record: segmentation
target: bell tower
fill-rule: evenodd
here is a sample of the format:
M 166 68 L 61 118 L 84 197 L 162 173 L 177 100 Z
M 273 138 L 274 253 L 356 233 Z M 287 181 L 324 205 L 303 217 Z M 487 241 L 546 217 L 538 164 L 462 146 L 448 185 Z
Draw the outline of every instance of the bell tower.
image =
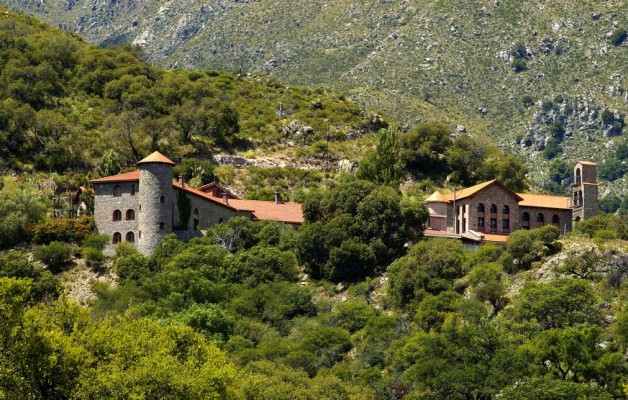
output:
M 598 213 L 598 185 L 596 177 L 596 170 L 597 164 L 590 161 L 577 161 L 574 167 L 574 183 L 572 186 L 572 218 L 574 223 L 585 219 L 590 218 Z

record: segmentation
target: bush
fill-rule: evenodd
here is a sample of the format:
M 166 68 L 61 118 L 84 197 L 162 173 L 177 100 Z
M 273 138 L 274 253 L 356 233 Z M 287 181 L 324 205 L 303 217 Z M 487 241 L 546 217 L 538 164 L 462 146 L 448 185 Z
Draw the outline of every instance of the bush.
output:
M 601 230 L 597 230 L 594 234 L 594 239 L 606 240 L 610 240 L 617 239 L 619 235 L 615 231 L 607 229 L 599 229 Z
M 60 272 L 67 268 L 71 263 L 71 255 L 72 253 L 71 246 L 65 243 L 55 241 L 47 245 L 42 246 L 35 250 L 34 255 L 35 259 L 47 265 L 50 271 L 54 273 Z
M 620 208 L 622 200 L 623 199 L 616 195 L 610 195 L 603 198 L 599 201 L 599 207 L 601 211 L 611 214 L 616 212 Z
M 520 58 L 515 58 L 512 62 L 512 68 L 515 73 L 519 73 L 524 71 L 528 69 L 527 64 L 525 60 Z
M 552 137 L 548 140 L 545 148 L 543 152 L 544 157 L 549 160 L 553 159 L 555 157 L 559 154 L 563 152 L 562 151 L 561 145 L 559 140 Z
M 30 296 L 33 301 L 37 302 L 45 299 L 56 298 L 62 293 L 63 288 L 58 278 L 49 271 L 37 264 L 30 262 L 27 255 L 10 249 L 6 254 L 0 256 L 0 278 L 7 277 L 21 279 L 31 279 L 32 283 L 30 286 Z
M 87 266 L 91 268 L 96 269 L 101 267 L 106 258 L 102 251 L 96 248 L 89 247 L 85 247 L 82 252 L 82 255 L 85 261 Z
M 534 100 L 531 96 L 527 95 L 524 95 L 522 98 L 522 104 L 526 107 L 532 106 L 534 104 Z
M 611 158 L 601 165 L 599 169 L 599 177 L 610 182 L 614 181 L 622 177 L 626 173 L 626 168 L 621 161 L 615 158 Z
M 105 247 L 109 242 L 109 235 L 103 234 L 92 233 L 87 236 L 83 241 L 83 248 L 89 248 L 103 251 Z
M 613 33 L 610 38 L 610 42 L 615 46 L 619 46 L 624 42 L 628 35 L 628 33 L 625 28 L 620 28 L 613 32 Z
M 130 254 L 117 257 L 116 264 L 116 271 L 119 279 L 123 281 L 140 281 L 151 275 L 151 271 L 149 267 L 149 260 L 137 251 Z
M 89 216 L 85 216 L 74 219 L 66 218 L 53 220 L 38 224 L 33 227 L 33 238 L 36 243 L 41 244 L 46 244 L 54 241 L 71 242 L 81 242 L 94 231 L 95 225 L 93 217 Z
M 41 193 L 17 187 L 13 187 L 8 184 L 0 192 L 0 248 L 6 248 L 18 243 L 28 240 L 30 232 L 27 228 L 30 224 L 39 222 L 45 214 L 45 205 L 42 198 Z

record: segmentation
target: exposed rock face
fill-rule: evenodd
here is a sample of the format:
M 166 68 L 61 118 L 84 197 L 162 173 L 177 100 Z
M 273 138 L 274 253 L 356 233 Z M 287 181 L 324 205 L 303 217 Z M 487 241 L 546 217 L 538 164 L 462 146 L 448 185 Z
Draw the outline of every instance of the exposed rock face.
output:
M 302 138 L 304 145 L 307 141 L 308 137 L 314 134 L 314 129 L 310 126 L 306 126 L 302 124 L 299 120 L 292 120 L 287 126 L 282 129 L 287 138 L 295 137 Z
M 564 249 L 558 254 L 549 258 L 535 273 L 537 279 L 544 281 L 553 279 L 560 275 L 578 276 L 582 278 L 588 278 L 596 280 L 606 280 L 609 284 L 617 285 L 628 278 L 628 252 L 624 249 L 612 247 L 610 248 L 600 248 L 594 243 L 575 241 L 566 242 Z M 571 260 L 577 260 L 576 268 L 572 270 L 566 268 L 566 263 Z

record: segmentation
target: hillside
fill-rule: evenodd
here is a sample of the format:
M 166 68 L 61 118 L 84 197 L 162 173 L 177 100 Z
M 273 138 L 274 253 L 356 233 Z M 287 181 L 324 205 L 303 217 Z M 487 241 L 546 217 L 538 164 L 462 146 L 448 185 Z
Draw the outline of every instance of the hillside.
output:
M 219 154 L 239 154 L 260 159 L 259 164 L 280 166 L 284 163 L 322 169 L 322 163 L 347 158 L 354 163 L 373 142 L 370 133 L 388 125 L 381 115 L 365 110 L 344 96 L 326 89 L 289 85 L 259 74 L 237 74 L 214 71 L 196 72 L 163 69 L 149 65 L 137 49 L 126 46 L 103 49 L 85 42 L 77 36 L 45 25 L 34 19 L 6 11 L 0 21 L 0 156 L 0 171 L 4 169 L 29 173 L 34 171 L 62 173 L 91 171 L 91 175 L 111 174 L 133 164 L 150 152 L 157 150 L 168 154 L 186 167 L 185 173 L 204 179 L 211 179 L 211 171 L 199 172 L 211 167 L 201 163 Z
M 261 72 L 291 83 L 327 86 L 350 93 L 354 100 L 366 107 L 381 110 L 410 125 L 422 120 L 437 119 L 463 126 L 471 133 L 492 138 L 503 148 L 529 161 L 533 178 L 540 186 L 551 179 L 548 173 L 551 159 L 563 160 L 569 165 L 575 158 L 590 158 L 617 168 L 615 149 L 620 145 L 623 117 L 628 112 L 628 97 L 623 80 L 628 62 L 628 43 L 614 40 L 628 24 L 628 4 L 624 2 L 512 1 L 393 1 L 351 2 L 343 0 L 330 3 L 319 0 L 302 1 L 216 1 L 208 3 L 195 0 L 144 2 L 137 1 L 92 3 L 85 0 L 36 2 L 5 0 L 3 4 L 38 16 L 48 22 L 78 33 L 91 42 L 105 45 L 126 42 L 136 43 L 144 48 L 151 62 L 164 66 L 184 68 L 207 68 Z M 628 193 L 625 163 L 620 172 L 612 174 L 612 190 L 621 195 Z M 559 124 L 564 133 L 555 135 L 553 124 Z

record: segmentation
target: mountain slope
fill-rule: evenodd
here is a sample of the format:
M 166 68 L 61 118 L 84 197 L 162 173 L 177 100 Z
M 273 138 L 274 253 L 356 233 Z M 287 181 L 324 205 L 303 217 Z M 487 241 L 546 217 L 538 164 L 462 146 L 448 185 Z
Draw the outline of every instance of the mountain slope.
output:
M 628 62 L 628 43 L 612 45 L 610 36 L 628 26 L 628 3 L 619 1 L 601 3 L 593 1 L 467 1 L 335 1 L 311 0 L 225 1 L 201 2 L 197 0 L 143 2 L 135 0 L 120 2 L 96 2 L 84 0 L 40 1 L 6 0 L 2 3 L 78 33 L 95 43 L 109 44 L 127 41 L 142 45 L 152 62 L 170 67 L 260 71 L 293 83 L 328 86 L 351 93 L 353 99 L 366 106 L 386 112 L 410 125 L 424 119 L 439 119 L 464 126 L 471 133 L 492 137 L 503 148 L 530 159 L 535 181 L 547 180 L 548 158 L 564 159 L 568 163 L 577 158 L 593 158 L 602 164 L 613 158 L 618 138 L 606 139 L 603 134 L 616 135 L 621 131 L 609 131 L 609 127 L 628 112 L 628 94 L 624 88 Z M 551 125 L 558 121 L 566 133 L 558 145 L 564 152 L 554 157 L 543 157 L 541 153 L 552 139 Z M 605 109 L 617 116 L 616 121 L 602 120 Z M 626 192 L 625 179 L 613 184 L 618 191 Z M 547 114 L 554 106 L 556 115 Z

